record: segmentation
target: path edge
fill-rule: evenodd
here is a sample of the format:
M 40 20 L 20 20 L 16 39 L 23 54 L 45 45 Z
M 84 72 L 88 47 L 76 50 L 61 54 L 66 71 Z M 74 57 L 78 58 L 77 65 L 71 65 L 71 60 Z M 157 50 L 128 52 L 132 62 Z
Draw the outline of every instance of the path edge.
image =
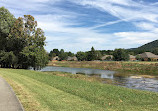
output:
M 25 111 L 21 102 L 14 91 L 10 84 L 5 80 L 4 77 L 0 76 L 1 77 L 3 78 L 4 80 L 8 85 L 11 90 L 11 91 L 14 95 L 18 101 L 22 109 L 22 111 Z

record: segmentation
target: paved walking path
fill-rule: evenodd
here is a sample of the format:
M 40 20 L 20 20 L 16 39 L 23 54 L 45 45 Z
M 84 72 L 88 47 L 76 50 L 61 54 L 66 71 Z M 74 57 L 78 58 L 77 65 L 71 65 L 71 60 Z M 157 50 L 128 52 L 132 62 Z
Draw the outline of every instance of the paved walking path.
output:
M 24 111 L 21 104 L 20 103 L 11 87 L 10 86 L 4 79 L 0 77 L 0 111 Z

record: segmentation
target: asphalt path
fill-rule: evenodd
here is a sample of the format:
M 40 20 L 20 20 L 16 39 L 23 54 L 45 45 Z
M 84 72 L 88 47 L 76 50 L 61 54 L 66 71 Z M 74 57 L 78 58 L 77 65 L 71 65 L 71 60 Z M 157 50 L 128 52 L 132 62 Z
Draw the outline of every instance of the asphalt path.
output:
M 0 78 L 0 111 L 24 111 L 24 110 L 20 102 L 16 96 L 13 90 L 9 84 L 1 77 Z

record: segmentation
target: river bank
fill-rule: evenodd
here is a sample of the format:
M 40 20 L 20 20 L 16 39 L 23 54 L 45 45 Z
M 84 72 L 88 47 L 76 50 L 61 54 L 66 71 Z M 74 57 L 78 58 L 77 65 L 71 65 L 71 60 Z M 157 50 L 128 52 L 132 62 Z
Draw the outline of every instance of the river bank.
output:
M 158 92 L 158 76 L 148 75 L 142 75 L 130 72 L 129 73 L 125 72 L 112 71 L 108 70 L 95 69 L 87 68 L 79 68 L 65 67 L 47 66 L 42 69 L 39 71 L 46 72 L 52 74 L 56 74 L 53 72 L 63 72 L 66 74 L 61 74 L 61 76 L 82 79 L 83 77 L 86 78 L 90 78 L 87 80 L 96 80 L 101 83 L 106 84 L 111 84 L 113 85 L 125 87 L 135 89 L 151 91 Z M 56 75 L 59 76 L 60 76 L 60 74 Z
M 123 62 L 107 61 L 55 61 L 53 62 L 49 62 L 48 66 L 56 66 L 67 67 L 84 68 L 92 68 L 97 69 L 110 70 L 117 71 L 130 72 L 139 74 L 144 75 L 158 75 L 158 62 Z

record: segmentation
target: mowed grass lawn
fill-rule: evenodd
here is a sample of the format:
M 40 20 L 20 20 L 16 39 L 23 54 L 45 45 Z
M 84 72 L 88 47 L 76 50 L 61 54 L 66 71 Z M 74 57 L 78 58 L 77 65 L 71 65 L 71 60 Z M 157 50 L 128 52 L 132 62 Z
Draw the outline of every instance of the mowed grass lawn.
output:
M 26 70 L 8 69 L 0 69 L 0 76 L 1 76 L 6 79 L 13 88 L 23 105 L 25 110 L 28 111 L 158 111 L 158 93 L 143 91 L 136 90 L 120 87 L 115 86 L 106 84 L 102 84 L 98 82 L 90 82 L 88 81 L 54 75 L 49 73 L 39 72 Z M 60 72 L 54 72 L 56 73 L 63 74 Z

